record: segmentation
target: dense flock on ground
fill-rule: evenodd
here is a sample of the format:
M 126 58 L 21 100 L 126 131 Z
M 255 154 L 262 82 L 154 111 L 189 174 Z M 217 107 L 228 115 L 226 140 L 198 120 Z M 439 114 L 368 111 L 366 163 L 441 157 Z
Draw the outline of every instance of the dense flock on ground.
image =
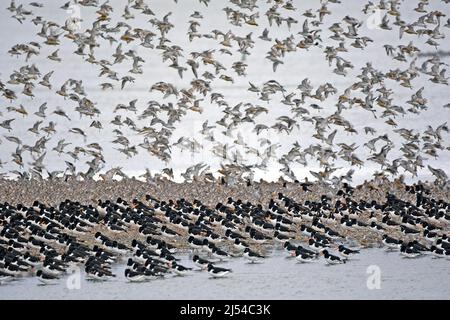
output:
M 356 199 L 353 195 L 355 189 L 346 184 L 332 198 L 324 194 L 315 201 L 300 202 L 280 193 L 267 204 L 253 203 L 229 198 L 223 203 L 219 202 L 213 207 L 205 205 L 198 199 L 191 202 L 183 198 L 165 201 L 147 194 L 143 200 L 134 199 L 129 203 L 119 197 L 116 201 L 100 200 L 94 205 L 84 205 L 76 201 L 66 200 L 54 208 L 35 201 L 31 206 L 2 204 L 0 208 L 0 283 L 7 283 L 25 276 L 35 275 L 44 284 L 56 283 L 76 266 L 82 266 L 88 279 L 104 281 L 117 276 L 112 270 L 113 265 L 120 262 L 128 264 L 123 275 L 130 281 L 147 281 L 172 275 L 183 276 L 191 274 L 197 270 L 206 270 L 215 278 L 228 276 L 233 271 L 224 265 L 228 260 L 244 257 L 251 263 L 261 263 L 272 254 L 273 250 L 283 249 L 300 263 L 317 263 L 322 256 L 329 265 L 341 264 L 358 255 L 360 248 L 380 244 L 388 250 L 397 250 L 406 258 L 450 258 L 450 240 L 447 236 L 450 224 L 450 204 L 442 199 L 435 199 L 426 185 L 404 185 L 406 193 L 414 195 L 415 201 L 405 201 L 388 192 L 383 201 Z M 186 255 L 186 250 L 190 251 L 191 265 L 180 264 L 178 254 Z M 309 185 L 302 185 L 307 193 Z

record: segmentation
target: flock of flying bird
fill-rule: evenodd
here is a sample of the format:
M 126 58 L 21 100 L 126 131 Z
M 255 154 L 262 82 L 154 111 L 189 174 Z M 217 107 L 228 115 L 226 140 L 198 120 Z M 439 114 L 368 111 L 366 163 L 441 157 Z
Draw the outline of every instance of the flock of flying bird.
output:
M 339 192 L 334 202 L 325 194 L 317 201 L 298 202 L 280 193 L 277 198 L 271 200 L 265 210 L 262 205 L 229 198 L 226 203 L 218 203 L 214 208 L 206 206 L 196 199 L 192 202 L 182 199 L 162 201 L 147 194 L 142 202 L 135 198 L 129 203 L 120 198 L 115 201 L 100 201 L 95 205 L 84 205 L 67 199 L 57 207 L 49 207 L 37 201 L 28 207 L 21 204 L 14 206 L 4 202 L 0 207 L 0 283 L 4 283 L 26 276 L 34 275 L 44 284 L 55 284 L 76 266 L 84 267 L 87 279 L 104 281 L 117 276 L 111 266 L 121 261 L 126 261 L 125 278 L 132 282 L 148 281 L 170 275 L 183 276 L 206 269 L 214 278 L 224 277 L 230 274 L 232 270 L 219 265 L 237 257 L 244 257 L 251 263 L 263 263 L 271 248 L 285 250 L 288 257 L 295 258 L 300 263 L 316 263 L 323 257 L 329 265 L 343 264 L 361 252 L 347 244 L 355 232 L 374 233 L 389 251 L 398 251 L 407 258 L 429 255 L 439 258 L 450 258 L 450 239 L 447 234 L 450 226 L 450 203 L 432 198 L 428 189 L 422 185 L 406 185 L 406 191 L 415 195 L 415 203 L 402 200 L 388 193 L 384 202 L 357 200 L 353 198 L 354 188 L 346 184 Z M 191 248 L 191 261 L 197 268 L 181 264 L 178 253 L 186 254 L 185 248 Z M 134 234 L 127 242 L 115 240 L 125 234 Z
M 219 173 L 226 179 L 252 177 L 255 169 L 267 170 L 273 158 L 279 163 L 282 176 L 297 181 L 293 166 L 319 163 L 321 171 L 309 171 L 320 182 L 331 180 L 338 169 L 337 160 L 350 169 L 346 175 L 333 179 L 350 181 L 356 167 L 363 168 L 369 161 L 379 165 L 382 174 L 394 176 L 402 172 L 417 176 L 418 170 L 427 167 L 440 184 L 446 184 L 448 178 L 445 170 L 424 164 L 429 157 L 436 159 L 440 153 L 450 151 L 445 142 L 449 130 L 446 121 L 436 127 L 428 126 L 423 132 L 415 128 L 399 128 L 396 118 L 421 113 L 440 106 L 431 106 L 425 95 L 425 87 L 414 89 L 414 81 L 419 78 L 447 90 L 446 63 L 437 55 L 427 56 L 419 65 L 416 39 L 431 49 L 437 49 L 450 25 L 445 13 L 431 8 L 429 0 L 419 0 L 413 10 L 418 17 L 410 21 L 401 14 L 404 3 L 398 0 L 371 1 L 363 5 L 362 12 L 367 15 L 380 13 L 379 32 L 399 32 L 399 40 L 410 39 L 399 45 L 385 44 L 386 58 L 402 66 L 385 72 L 368 60 L 355 77 L 355 82 L 342 90 L 328 81 L 315 87 L 308 78 L 300 78 L 294 91 L 274 79 L 258 85 L 250 82 L 245 94 L 254 95 L 257 103 L 243 101 L 230 106 L 224 95 L 214 88 L 225 83 L 233 85 L 236 77 L 245 78 L 252 52 L 261 42 L 271 44 L 266 56 L 276 75 L 287 55 L 299 55 L 310 50 L 322 55 L 336 77 L 349 77 L 355 67 L 345 54 L 372 48 L 374 41 L 365 35 L 364 21 L 348 15 L 332 23 L 333 7 L 345 5 L 338 0 L 322 1 L 315 7 L 302 12 L 292 1 L 268 0 L 269 8 L 264 15 L 270 25 L 258 37 L 254 33 L 264 22 L 258 0 L 232 0 L 223 10 L 229 24 L 235 29 L 250 32 L 245 34 L 224 30 L 201 31 L 202 13 L 196 10 L 189 15 L 187 37 L 190 44 L 199 41 L 207 42 L 211 49 L 187 52 L 172 39 L 174 24 L 170 11 L 161 18 L 145 0 L 128 0 L 116 23 L 113 13 L 123 8 L 111 5 L 110 1 L 86 0 L 68 1 L 59 10 L 73 10 L 74 6 L 87 10 L 95 10 L 96 18 L 88 29 L 82 29 L 88 22 L 72 14 L 61 24 L 39 15 L 44 5 L 35 1 L 25 4 L 13 0 L 7 8 L 18 28 L 36 28 L 37 39 L 15 45 L 7 50 L 11 56 L 24 60 L 24 64 L 10 74 L 7 81 L 0 80 L 0 89 L 3 102 L 10 105 L 0 111 L 1 143 L 13 144 L 15 148 L 10 160 L 0 159 L 0 168 L 6 164 L 11 170 L 1 176 L 14 176 L 23 179 L 81 179 L 127 177 L 120 166 L 108 167 L 103 153 L 105 148 L 117 150 L 128 158 L 134 157 L 142 150 L 166 164 L 166 168 L 154 176 L 148 169 L 141 177 L 149 181 L 162 177 L 174 179 L 174 171 L 169 166 L 173 148 L 198 154 L 208 142 L 212 144 L 208 150 L 222 161 Z M 158 53 L 169 72 L 176 72 L 181 79 L 191 78 L 187 87 L 178 88 L 172 83 L 160 81 L 150 85 L 150 96 L 160 92 L 162 98 L 148 101 L 143 111 L 141 98 L 111 106 L 99 105 L 84 88 L 83 79 L 68 78 L 61 84 L 52 80 L 55 70 L 64 66 L 65 58 L 74 60 L 100 72 L 98 85 L 106 94 L 110 90 L 121 90 L 125 93 L 147 69 L 145 54 L 150 51 Z M 200 132 L 203 142 L 184 134 L 177 140 L 172 135 L 187 114 L 217 108 L 222 117 L 213 124 L 204 121 Z M 297 140 L 284 155 L 279 152 L 281 144 L 272 142 L 261 133 L 270 132 L 280 135 L 294 136 L 299 134 L 299 128 L 308 123 L 315 127 L 310 141 L 317 141 L 304 148 Z M 366 112 L 377 121 L 384 121 L 402 145 L 396 149 L 391 135 L 377 132 L 374 127 L 354 125 L 344 116 L 351 109 L 356 112 Z M 184 180 L 215 179 L 208 164 L 201 162 L 188 167 L 182 175 Z M 54 94 L 64 101 L 64 107 L 53 107 L 46 102 L 32 110 L 36 87 L 46 95 Z M 334 142 L 337 132 L 362 135 L 374 136 L 361 146 L 346 141 Z M 89 131 L 94 128 L 100 132 L 112 129 L 114 136 L 111 147 L 106 144 L 91 141 Z M 26 132 L 27 137 L 12 135 L 21 125 L 21 118 L 33 117 L 37 119 Z M 273 124 L 257 119 L 287 105 L 287 114 L 277 117 Z M 55 153 L 63 167 L 59 170 L 47 170 L 45 162 L 49 153 Z M 44 71 L 33 61 L 49 49 L 48 64 L 56 69 Z M 248 144 L 239 129 L 250 125 L 259 145 Z M 59 56 L 59 47 L 71 42 L 76 49 L 70 58 Z M 411 90 L 410 98 L 405 102 L 396 101 L 395 91 L 402 87 Z M 284 39 L 271 37 L 271 30 L 286 28 L 292 33 Z M 72 128 L 70 124 L 76 114 L 85 120 L 85 126 Z M 133 20 L 148 18 L 147 28 L 133 27 Z M 109 45 L 113 53 L 106 57 L 99 57 L 99 49 Z M 102 111 L 109 108 L 115 117 L 106 124 Z M 230 66 L 221 62 L 221 55 L 231 59 L 238 56 Z M 327 117 L 325 105 L 334 105 Z M 210 0 L 200 0 L 207 8 Z

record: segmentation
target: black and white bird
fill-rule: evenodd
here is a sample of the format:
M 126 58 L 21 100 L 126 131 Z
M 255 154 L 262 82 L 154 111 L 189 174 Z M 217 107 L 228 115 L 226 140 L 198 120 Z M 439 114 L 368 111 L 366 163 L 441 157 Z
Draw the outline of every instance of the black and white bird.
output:
M 147 281 L 147 278 L 145 274 L 141 272 L 140 272 L 127 268 L 124 273 L 126 279 L 131 282 L 142 282 Z
M 415 258 L 421 255 L 421 252 L 414 247 L 408 246 L 404 244 L 402 244 L 400 248 L 400 254 L 408 258 Z
M 194 254 L 193 259 L 194 264 L 202 270 L 206 269 L 208 268 L 208 264 L 212 263 L 211 262 L 198 256 L 199 255 L 195 255 Z
M 324 257 L 328 264 L 332 265 L 341 264 L 345 263 L 347 261 L 344 259 L 342 259 L 337 256 L 330 254 L 326 249 L 322 251 L 322 253 L 324 256 Z
M 179 276 L 184 276 L 188 274 L 192 269 L 193 268 L 189 268 L 179 264 L 178 265 L 175 261 L 171 263 L 171 270 L 176 274 Z
M 296 250 L 294 253 L 296 260 L 302 263 L 308 263 L 312 262 L 317 261 L 317 260 L 314 255 L 309 254 L 303 250 Z
M 221 261 L 228 260 L 231 256 L 226 252 L 214 246 L 213 248 L 212 246 L 212 256 L 220 260 Z
M 443 257 L 450 258 L 450 251 L 445 251 L 447 250 L 440 249 L 433 245 L 433 246 L 430 247 L 430 251 L 435 257 L 439 257 L 439 258 Z
M 176 236 L 180 236 L 180 234 L 164 225 L 161 229 L 162 234 L 167 237 L 172 238 Z
M 319 241 L 313 240 L 315 239 L 310 238 L 308 242 L 309 247 L 313 250 L 317 252 L 319 252 L 323 250 L 328 246 Z
M 209 274 L 214 278 L 221 278 L 227 276 L 233 270 L 224 268 L 216 267 L 213 264 L 209 263 L 207 269 Z
M 195 238 L 194 236 L 190 236 L 188 239 L 188 243 L 190 247 L 196 250 L 202 249 L 204 245 L 208 245 L 208 240 L 204 239 Z
M 58 276 L 49 274 L 46 273 L 41 270 L 38 270 L 36 274 L 37 277 L 40 282 L 45 285 L 56 284 L 60 279 Z
M 400 248 L 403 242 L 401 239 L 396 239 L 385 234 L 385 235 L 382 236 L 382 241 L 385 246 L 392 250 Z
M 245 248 L 243 256 L 251 262 L 249 263 L 257 263 L 262 261 L 265 257 L 254 251 L 253 251 L 249 248 Z
M 235 240 L 234 238 L 234 242 L 233 244 L 236 249 L 240 251 L 244 251 L 245 249 L 249 247 L 250 246 L 246 243 L 237 238 Z
M 341 256 L 348 259 L 349 257 L 359 253 L 361 252 L 358 250 L 354 250 L 347 248 L 343 245 L 339 245 L 338 248 L 338 252 L 339 252 Z

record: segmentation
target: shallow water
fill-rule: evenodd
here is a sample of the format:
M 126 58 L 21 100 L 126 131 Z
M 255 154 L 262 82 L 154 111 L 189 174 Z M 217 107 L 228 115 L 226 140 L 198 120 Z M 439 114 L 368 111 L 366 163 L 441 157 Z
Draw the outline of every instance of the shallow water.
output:
M 67 289 L 67 277 L 56 284 L 43 286 L 36 278 L 25 278 L 0 286 L 0 299 L 450 299 L 450 260 L 425 256 L 413 259 L 404 258 L 397 252 L 387 252 L 381 248 L 363 249 L 358 257 L 349 261 L 345 264 L 329 266 L 322 257 L 318 262 L 302 264 L 291 258 L 286 258 L 286 252 L 276 249 L 263 263 L 250 264 L 243 258 L 237 258 L 219 265 L 234 270 L 227 278 L 213 279 L 206 272 L 194 271 L 183 277 L 169 275 L 164 279 L 140 283 L 129 283 L 123 275 L 124 265 L 116 265 L 113 270 L 117 277 L 112 280 L 104 282 L 87 281 L 82 273 L 79 289 Z M 380 289 L 368 289 L 368 282 L 374 284 L 371 280 L 377 267 L 379 267 Z M 187 255 L 182 255 L 180 263 L 195 268 Z

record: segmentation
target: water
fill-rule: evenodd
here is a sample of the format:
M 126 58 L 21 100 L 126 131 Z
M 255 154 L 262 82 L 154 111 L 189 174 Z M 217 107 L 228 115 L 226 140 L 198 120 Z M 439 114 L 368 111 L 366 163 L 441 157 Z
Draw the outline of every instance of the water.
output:
M 287 258 L 283 250 L 274 250 L 273 254 L 262 263 L 250 264 L 243 258 L 237 258 L 219 265 L 234 270 L 227 278 L 212 279 L 206 271 L 192 271 L 189 275 L 182 277 L 169 275 L 164 279 L 140 283 L 129 283 L 123 275 L 124 266 L 116 265 L 113 269 L 117 277 L 112 280 L 104 282 L 87 281 L 82 273 L 80 289 L 68 290 L 65 277 L 58 284 L 42 286 L 36 278 L 25 278 L 0 286 L 0 299 L 173 299 L 337 299 L 450 299 L 450 277 L 449 260 L 427 256 L 412 259 L 404 258 L 397 252 L 387 252 L 381 248 L 363 249 L 357 257 L 345 264 L 328 266 L 323 258 L 314 263 L 297 263 L 295 259 Z M 370 284 L 377 284 L 370 277 L 375 275 L 374 270 L 380 270 L 380 289 L 375 288 Z M 196 268 L 187 255 L 182 255 L 180 263 Z
M 65 170 L 65 161 L 73 162 L 79 170 L 86 170 L 89 157 L 81 154 L 78 162 L 69 156 L 51 151 L 61 138 L 71 143 L 65 151 L 97 141 L 104 149 L 105 165 L 102 171 L 118 166 L 131 175 L 142 174 L 147 167 L 154 172 L 167 166 L 174 168 L 177 180 L 181 180 L 180 173 L 193 164 L 203 161 L 208 164 L 213 172 L 219 167 L 221 159 L 211 154 L 212 145 L 199 132 L 204 121 L 208 120 L 210 125 L 221 118 L 224 108 L 210 103 L 209 97 L 196 96 L 205 99 L 200 104 L 204 111 L 200 114 L 189 111 L 177 125 L 169 142 L 174 143 L 181 137 L 194 138 L 205 146 L 196 154 L 171 147 L 172 161 L 164 163 L 138 146 L 144 138 L 128 128 L 120 127 L 122 132 L 140 152 L 130 159 L 115 149 L 120 146 L 110 143 L 116 138 L 112 131 L 117 128 L 109 122 L 117 115 L 131 118 L 139 127 L 148 126 L 151 119 L 137 120 L 138 116 L 147 106 L 147 101 L 154 100 L 160 103 L 177 103 L 173 96 L 164 100 L 161 93 L 148 90 L 155 83 L 161 81 L 173 83 L 177 89 L 187 88 L 193 76 L 189 68 L 181 80 L 175 70 L 168 67 L 168 62 L 161 62 L 161 51 L 144 48 L 136 41 L 123 45 L 123 52 L 134 49 L 145 61 L 142 65 L 144 75 L 131 74 L 136 78 L 135 84 L 127 84 L 124 90 L 120 90 L 120 84 L 104 77 L 99 79 L 100 67 L 84 62 L 85 57 L 73 54 L 77 46 L 62 36 L 59 54 L 64 61 L 60 64 L 45 58 L 57 47 L 43 45 L 40 54 L 25 62 L 23 57 L 11 57 L 7 52 L 14 44 L 43 40 L 35 35 L 41 30 L 28 20 L 19 24 L 6 9 L 10 1 L 0 3 L 0 59 L 1 79 L 6 82 L 10 73 L 24 65 L 35 63 L 43 74 L 55 70 L 51 79 L 52 91 L 36 84 L 34 100 L 21 94 L 15 102 L 6 101 L 2 96 L 1 121 L 15 117 L 12 133 L 0 128 L 3 171 L 23 170 L 10 161 L 10 154 L 15 151 L 16 145 L 2 137 L 6 135 L 16 135 L 26 144 L 33 145 L 43 133 L 37 136 L 27 131 L 39 118 L 33 114 L 43 102 L 48 104 L 47 116 L 41 127 L 52 121 L 57 123 L 56 132 L 48 143 L 44 163 L 48 170 Z M 268 107 L 269 112 L 256 118 L 256 122 L 272 126 L 277 117 L 284 115 L 292 116 L 288 106 L 281 103 L 282 95 L 275 95 L 269 103 L 258 100 L 256 95 L 247 90 L 249 81 L 258 86 L 271 79 L 277 80 L 290 92 L 300 93 L 295 88 L 305 78 L 309 78 L 315 90 L 321 85 L 329 81 L 339 92 L 322 102 L 311 99 L 307 100 L 306 107 L 311 103 L 318 103 L 324 109 L 319 111 L 311 110 L 311 116 L 328 116 L 335 112 L 338 96 L 356 80 L 361 68 L 369 61 L 383 73 L 397 68 L 406 69 L 413 58 L 404 63 L 386 57 L 383 44 L 406 45 L 410 42 L 425 52 L 433 52 L 435 48 L 425 44 L 426 38 L 405 34 L 400 41 L 396 27 L 390 32 L 370 28 L 364 15 L 361 11 L 363 3 L 356 0 L 346 0 L 340 5 L 328 4 L 332 14 L 324 18 L 321 48 L 313 48 L 286 54 L 276 73 L 272 72 L 272 65 L 265 57 L 272 43 L 257 39 L 264 28 L 269 28 L 265 13 L 269 7 L 265 0 L 258 2 L 260 14 L 259 26 L 234 26 L 227 23 L 224 7 L 234 5 L 221 1 L 212 1 L 207 8 L 196 0 L 172 1 L 156 0 L 149 3 L 158 20 L 171 11 L 170 21 L 175 25 L 166 37 L 184 49 L 179 61 L 183 65 L 193 51 L 216 49 L 215 57 L 228 69 L 223 73 L 234 78 L 233 84 L 216 78 L 211 84 L 212 91 L 222 93 L 231 108 L 241 101 Z M 227 143 L 243 155 L 245 164 L 260 163 L 259 159 L 234 143 L 239 132 L 249 146 L 262 150 L 258 138 L 268 138 L 271 142 L 281 144 L 266 171 L 256 170 L 255 178 L 277 179 L 280 166 L 275 160 L 289 150 L 297 140 L 304 149 L 311 144 L 326 145 L 312 137 L 315 129 L 311 123 L 303 122 L 289 135 L 274 131 L 264 132 L 257 137 L 249 124 L 238 126 L 230 138 L 221 133 L 225 128 L 218 126 L 214 131 L 215 138 L 222 143 Z M 394 91 L 393 103 L 407 108 L 406 101 L 421 87 L 425 88 L 424 95 L 428 100 L 428 110 L 418 115 L 409 113 L 394 119 L 400 126 L 421 134 L 429 125 L 435 128 L 450 118 L 450 111 L 441 107 L 449 102 L 448 87 L 431 83 L 424 74 L 412 82 L 414 89 L 402 88 L 389 79 L 385 85 Z M 359 32 L 361 36 L 367 36 L 375 40 L 364 50 L 352 48 L 347 40 L 348 53 L 341 54 L 355 65 L 347 77 L 337 76 L 325 60 L 323 50 L 326 46 L 338 44 L 329 39 L 328 27 L 335 22 L 340 22 L 346 14 L 364 22 Z M 338 152 L 337 143 L 355 143 L 359 146 L 355 153 L 362 161 L 370 156 L 369 150 L 362 145 L 373 137 L 363 133 L 363 127 L 370 126 L 377 130 L 377 135 L 387 133 L 396 146 L 389 156 L 390 161 L 403 155 L 399 150 L 405 141 L 384 122 L 388 118 L 380 118 L 381 108 L 377 109 L 377 119 L 368 111 L 355 108 L 343 111 L 343 116 L 353 124 L 358 134 L 348 134 L 339 127 L 332 150 Z M 247 77 L 238 77 L 231 68 L 231 63 L 242 60 L 234 44 L 232 57 L 217 52 L 222 48 L 218 41 L 202 38 L 189 42 L 186 35 L 191 12 L 200 11 L 205 18 L 200 21 L 199 33 L 209 33 L 215 29 L 225 32 L 229 30 L 242 37 L 251 32 L 256 44 L 244 61 L 248 64 Z M 77 104 L 54 93 L 69 78 L 81 80 L 88 96 L 102 112 L 97 119 L 80 118 L 74 110 Z M 315 1 L 292 1 L 297 10 L 293 12 L 282 11 L 284 16 L 291 16 L 300 21 L 289 29 L 285 24 L 270 27 L 269 36 L 273 39 L 284 39 L 292 34 L 297 42 L 302 39 L 298 34 L 305 18 L 300 14 L 310 7 L 315 12 L 321 5 Z M 64 2 L 43 1 L 45 8 L 31 8 L 38 15 L 63 25 L 71 13 L 59 8 Z M 307 157 L 308 165 L 293 164 L 292 169 L 298 178 L 312 177 L 309 171 L 320 170 L 317 160 Z M 362 168 L 355 167 L 354 183 L 361 182 L 381 167 L 367 160 Z M 111 60 L 118 43 L 111 45 L 105 40 L 99 40 L 100 47 L 95 50 L 95 58 Z M 426 155 L 426 164 L 448 170 L 450 152 L 442 151 L 439 158 Z M 159 33 L 148 21 L 152 17 L 144 16 L 131 9 L 137 19 L 125 21 L 131 25 Z M 401 6 L 402 18 L 409 23 L 422 14 L 414 11 L 415 2 L 404 1 Z M 90 28 L 97 8 L 81 7 L 82 30 Z M 114 8 L 110 25 L 114 25 L 121 17 L 126 2 L 115 0 L 108 2 Z M 136 98 L 138 113 L 112 112 L 118 103 L 126 104 Z M 133 61 L 129 60 L 111 67 L 121 77 L 127 75 Z M 18 107 L 21 103 L 28 111 L 29 115 L 25 117 L 6 111 L 7 106 Z M 428 7 L 449 14 L 449 5 L 437 0 Z M 432 179 L 426 165 L 415 178 L 407 174 L 409 180 Z M 346 173 L 350 166 L 342 160 L 336 160 L 335 165 L 340 168 L 335 174 Z M 111 91 L 100 91 L 99 84 L 107 81 L 113 83 L 116 88 Z M 73 127 L 81 128 L 87 135 L 87 140 L 68 132 Z M 59 106 L 70 116 L 70 121 L 52 113 Z M 102 121 L 104 129 L 100 131 L 89 126 L 93 119 Z M 25 170 L 34 158 L 27 152 L 23 152 Z M 439 50 L 450 51 L 450 42 L 443 39 Z M 206 71 L 213 72 L 212 67 L 201 65 L 199 75 Z M 21 86 L 6 85 L 18 93 L 22 91 Z M 420 66 L 426 58 L 418 58 L 416 65 Z M 335 129 L 332 125 L 325 134 L 327 135 Z M 448 28 L 440 28 L 448 36 Z M 449 63 L 448 55 L 441 60 Z M 447 144 L 444 132 L 444 149 Z M 379 141 L 377 151 L 383 145 Z M 154 128 L 161 129 L 158 123 Z

